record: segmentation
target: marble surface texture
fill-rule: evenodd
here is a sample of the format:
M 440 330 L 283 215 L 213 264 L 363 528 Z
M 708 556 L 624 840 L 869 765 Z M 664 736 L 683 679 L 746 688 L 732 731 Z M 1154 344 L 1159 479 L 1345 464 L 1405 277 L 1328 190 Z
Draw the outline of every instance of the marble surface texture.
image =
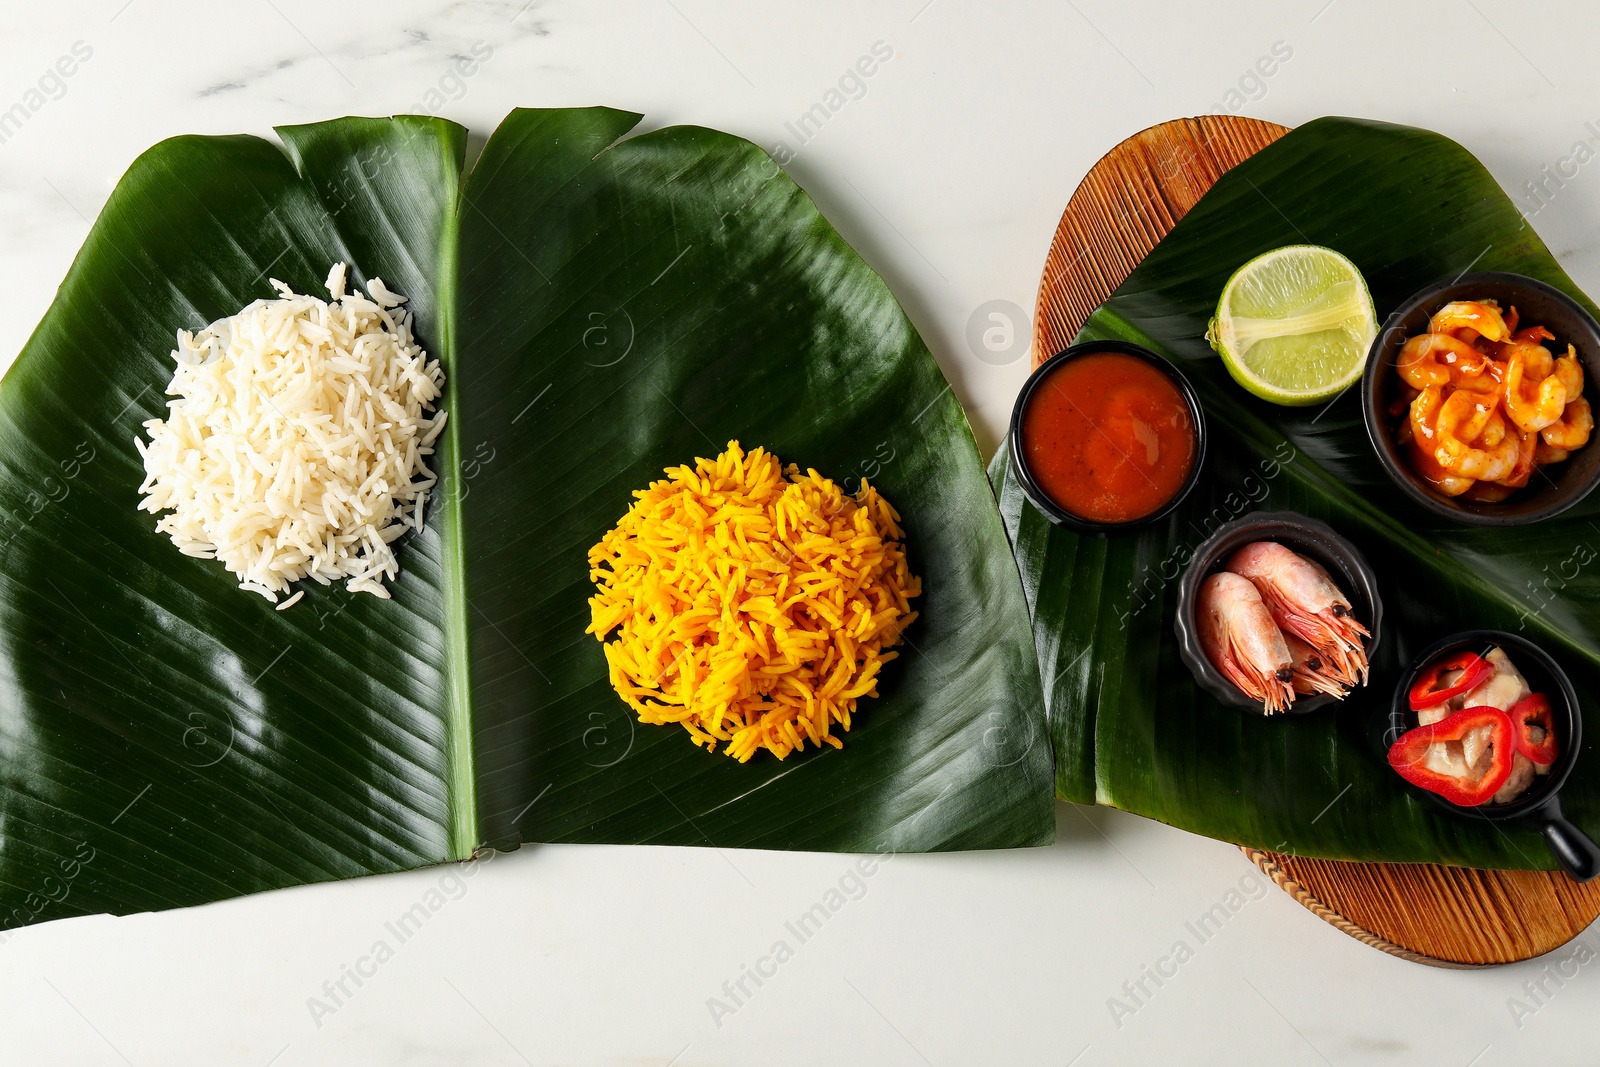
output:
M 662 848 L 530 847 L 484 866 L 333 1015 L 309 1007 L 401 912 L 442 884 L 439 870 L 269 894 L 181 912 L 62 921 L 22 931 L 0 945 L 0 1062 L 32 1065 L 319 1064 L 913 1064 L 1370 1063 L 1468 1065 L 1590 1063 L 1600 991 L 1600 932 L 1542 961 L 1481 972 L 1435 971 L 1380 955 L 1337 932 L 1261 881 L 1236 849 L 1127 815 L 1060 805 L 1056 845 L 1024 852 L 896 858 L 731 1014 L 707 1007 L 847 872 L 847 857 L 758 853 Z M 1579 0 L 1211 2 L 1075 0 L 1061 4 L 918 0 L 759 5 L 717 0 L 404 0 L 376 5 L 292 0 L 96 0 L 56 5 L 0 0 L 0 111 L 25 111 L 0 131 L 0 361 L 24 345 L 117 177 L 146 146 L 173 134 L 249 132 L 347 114 L 442 113 L 485 135 L 512 106 L 609 104 L 645 112 L 648 126 L 693 122 L 737 132 L 770 149 L 897 292 L 968 408 L 983 448 L 993 450 L 1026 369 L 1026 325 L 1051 231 L 1076 182 L 1101 154 L 1130 133 L 1170 117 L 1224 109 L 1293 124 L 1334 112 L 1429 126 L 1463 142 L 1497 175 L 1581 285 L 1600 294 L 1600 170 L 1571 163 L 1576 144 L 1600 149 L 1600 72 L 1581 47 L 1600 35 L 1600 12 Z M 893 57 L 805 140 L 790 127 L 879 42 Z M 1000 355 L 968 347 L 971 317 L 1014 305 L 1020 342 Z M 1186 925 L 1224 899 L 1243 901 L 1204 942 Z M 1546 165 L 1573 175 L 1543 204 L 1524 191 Z M 488 52 L 469 79 L 456 76 L 453 56 Z M 1273 51 L 1290 53 L 1267 78 L 1252 71 Z

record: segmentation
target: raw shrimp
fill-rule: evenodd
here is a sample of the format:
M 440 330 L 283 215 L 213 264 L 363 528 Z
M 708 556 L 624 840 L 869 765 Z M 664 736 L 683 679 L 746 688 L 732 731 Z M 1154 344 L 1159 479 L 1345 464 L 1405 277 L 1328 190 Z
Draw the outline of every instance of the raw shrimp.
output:
M 1475 689 L 1465 694 L 1459 694 L 1444 702 L 1417 710 L 1418 725 L 1424 726 L 1439 722 L 1461 708 L 1487 705 L 1505 710 L 1525 693 L 1517 693 L 1517 687 L 1522 684 L 1520 674 L 1501 675 L 1498 670 L 1501 661 L 1510 664 L 1498 649 L 1493 649 L 1485 657 L 1496 670 Z M 1432 745 L 1428 754 L 1428 766 L 1437 771 L 1468 779 L 1476 779 L 1486 772 L 1492 728 L 1480 726 L 1457 739 Z M 1459 675 L 1458 670 L 1440 674 L 1440 684 L 1451 684 Z
M 1579 397 L 1567 404 L 1561 418 L 1540 431 L 1543 441 L 1553 448 L 1570 451 L 1582 447 L 1588 442 L 1594 423 L 1589 403 L 1586 398 Z
M 1294 675 L 1290 653 L 1283 637 L 1255 586 L 1249 580 L 1228 572 L 1220 572 L 1205 579 L 1200 588 L 1197 613 L 1200 642 L 1207 657 L 1230 682 L 1251 699 L 1260 701 L 1268 714 L 1283 711 L 1294 700 L 1294 691 L 1289 684 Z
M 1578 390 L 1569 394 L 1565 383 L 1572 375 L 1559 372 L 1550 374 L 1541 380 L 1528 376 L 1527 381 L 1533 384 L 1532 390 L 1525 390 L 1525 379 L 1528 369 L 1524 353 L 1531 349 L 1545 353 L 1548 362 L 1548 352 L 1540 346 L 1507 346 L 1510 356 L 1506 373 L 1504 393 L 1504 405 L 1507 413 L 1518 427 L 1526 431 L 1540 431 L 1559 419 L 1570 396 L 1575 397 L 1581 390 L 1581 369 L 1578 373 Z M 1556 364 L 1564 363 L 1567 356 Z
M 1436 334 L 1459 329 L 1470 329 L 1490 341 L 1501 342 L 1508 340 L 1510 333 L 1497 304 L 1492 301 L 1473 302 L 1466 301 L 1448 303 L 1431 317 L 1429 330 Z
M 1239 549 L 1226 564 L 1227 570 L 1251 580 L 1278 625 L 1317 650 L 1325 661 L 1323 671 L 1346 686 L 1364 684 L 1368 665 L 1361 639 L 1369 633 L 1354 617 L 1348 600 L 1323 569 L 1276 542 L 1256 542 Z

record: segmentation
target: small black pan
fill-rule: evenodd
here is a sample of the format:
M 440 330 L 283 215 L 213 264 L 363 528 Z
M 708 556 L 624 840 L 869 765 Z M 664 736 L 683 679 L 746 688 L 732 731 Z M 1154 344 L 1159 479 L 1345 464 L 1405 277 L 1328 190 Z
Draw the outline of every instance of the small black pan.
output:
M 1505 650 L 1535 692 L 1544 692 L 1551 702 L 1552 725 L 1561 747 L 1549 773 L 1539 776 L 1523 795 L 1509 803 L 1470 807 L 1453 804 L 1437 794 L 1410 786 L 1434 805 L 1466 818 L 1521 822 L 1539 830 L 1562 869 L 1577 881 L 1586 882 L 1600 875 L 1600 849 L 1586 833 L 1563 817 L 1557 796 L 1574 766 L 1582 741 L 1582 721 L 1576 693 L 1565 672 L 1545 650 L 1518 635 L 1492 630 L 1474 630 L 1456 634 L 1429 647 L 1403 674 L 1396 689 L 1383 742 L 1387 746 L 1418 724 L 1416 713 L 1410 710 L 1408 694 L 1421 670 L 1445 655 L 1462 650 L 1484 653 L 1497 646 Z

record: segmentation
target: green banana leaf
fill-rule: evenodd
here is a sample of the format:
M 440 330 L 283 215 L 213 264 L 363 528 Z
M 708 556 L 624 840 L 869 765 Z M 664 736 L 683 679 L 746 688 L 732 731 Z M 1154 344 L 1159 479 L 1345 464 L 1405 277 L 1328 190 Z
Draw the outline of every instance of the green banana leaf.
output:
M 118 184 L 39 328 L 0 385 L 0 929 L 90 911 L 128 912 L 204 902 L 251 891 L 416 867 L 528 841 L 644 842 L 856 851 L 1010 847 L 1051 838 L 1050 755 L 1023 592 L 969 426 L 930 354 L 884 285 L 758 147 L 710 130 L 676 127 L 624 140 L 639 116 L 595 109 L 514 112 L 466 172 L 464 129 L 433 118 L 350 119 L 280 130 L 283 148 L 253 137 L 179 137 L 150 149 Z M 870 477 L 904 514 L 912 562 L 926 589 L 906 651 L 862 710 L 844 748 L 740 764 L 693 747 L 679 729 L 636 726 L 608 685 L 600 644 L 587 634 L 587 551 L 661 467 L 717 452 L 732 437 L 841 478 Z M 173 337 L 271 294 L 269 277 L 313 293 L 334 260 L 411 296 L 420 339 L 446 365 L 449 418 L 425 530 L 402 541 L 392 601 L 308 584 L 304 601 L 285 612 L 239 589 L 218 563 L 181 556 L 138 510 L 140 422 L 163 412 Z
M 1519 631 L 1542 643 L 1574 677 L 1591 739 L 1600 727 L 1600 524 L 1600 497 L 1542 524 L 1501 531 L 1454 525 L 1415 506 L 1385 475 L 1366 437 L 1356 388 L 1322 408 L 1288 409 L 1255 400 L 1234 384 L 1203 338 L 1219 294 L 1232 271 L 1257 254 L 1289 243 L 1325 244 L 1351 257 L 1368 280 L 1380 318 L 1424 285 L 1471 270 L 1517 271 L 1556 285 L 1595 311 L 1480 163 L 1461 146 L 1428 130 L 1328 117 L 1305 124 L 1224 175 L 1090 318 L 1078 339 L 1127 338 L 1179 360 L 1203 397 L 1212 442 L 1203 483 L 1170 519 L 1137 534 L 1085 537 L 1051 525 L 1021 496 L 1004 449 L 990 465 L 1030 602 L 1056 756 L 1056 791 L 1064 800 L 1111 805 L 1216 838 L 1308 856 L 1529 869 L 1555 866 L 1536 833 L 1450 815 L 1420 801 L 1383 762 L 1381 724 L 1402 663 L 1440 636 L 1478 626 Z M 1296 511 L 1328 521 L 1360 547 L 1376 571 L 1385 608 L 1384 635 L 1371 682 L 1332 711 L 1270 719 L 1221 706 L 1199 689 L 1178 656 L 1173 621 L 1178 579 L 1190 553 L 1222 522 L 1263 509 Z M 1561 795 L 1565 812 L 1591 835 L 1600 836 L 1600 757 L 1591 741 Z

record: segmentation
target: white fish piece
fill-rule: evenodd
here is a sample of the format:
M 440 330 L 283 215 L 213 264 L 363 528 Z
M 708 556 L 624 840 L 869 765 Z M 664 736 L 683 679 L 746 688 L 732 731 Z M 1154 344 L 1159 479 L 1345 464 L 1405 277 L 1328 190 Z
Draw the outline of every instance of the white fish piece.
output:
M 1489 650 L 1485 657 L 1493 669 L 1491 675 L 1477 687 L 1464 694 L 1461 707 L 1490 706 L 1509 712 L 1513 706 L 1532 692 L 1525 679 L 1502 649 L 1497 647 Z

